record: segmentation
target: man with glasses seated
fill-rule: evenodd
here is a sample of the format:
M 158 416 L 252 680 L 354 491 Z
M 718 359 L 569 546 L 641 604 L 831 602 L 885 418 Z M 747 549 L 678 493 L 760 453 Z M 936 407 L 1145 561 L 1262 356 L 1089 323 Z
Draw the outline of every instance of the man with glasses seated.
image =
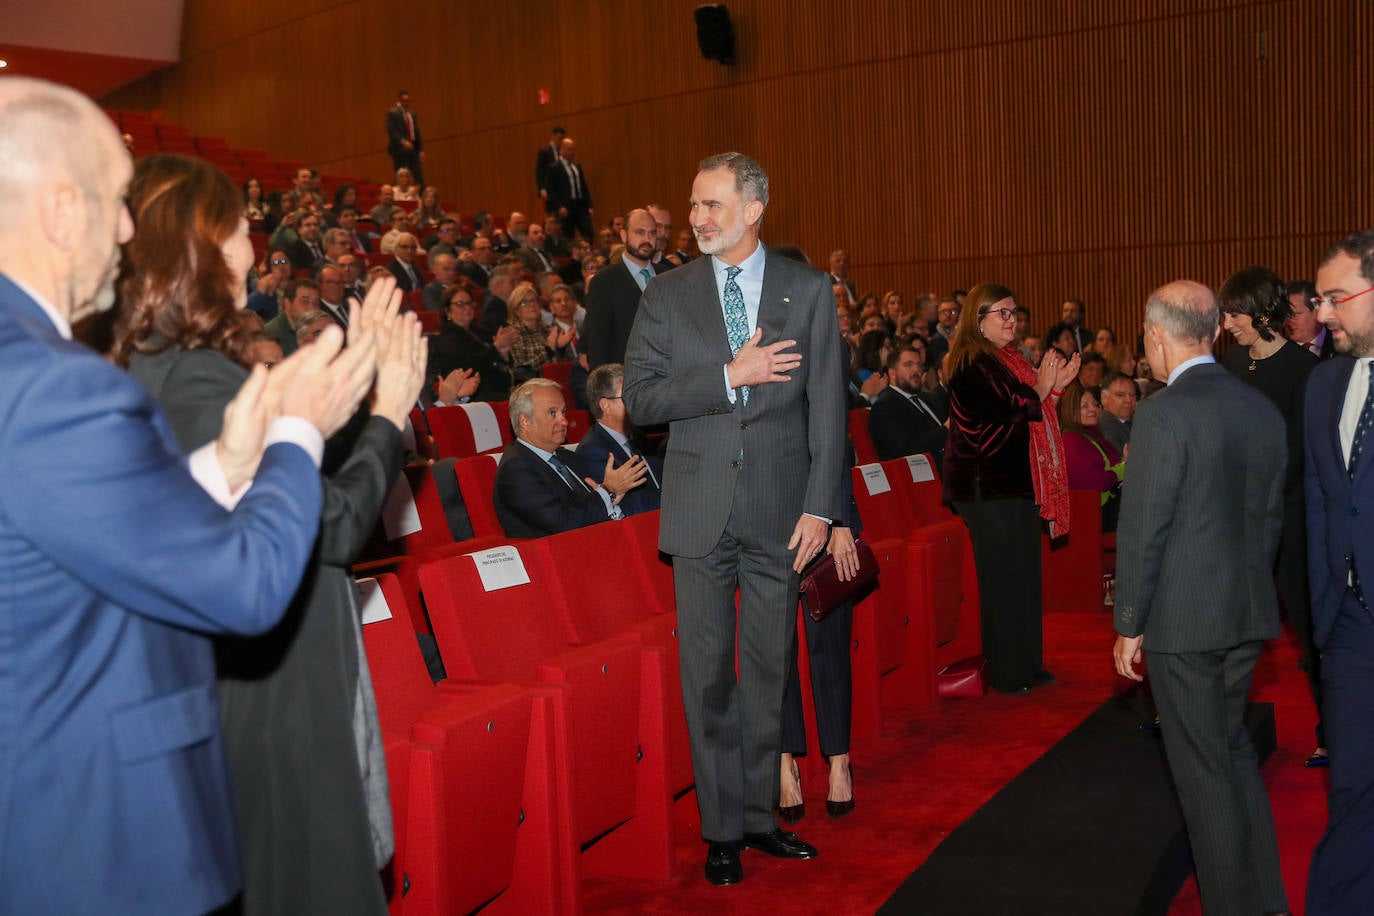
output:
M 937 324 L 927 347 L 927 365 L 938 366 L 949 349 L 961 311 L 960 303 L 952 296 L 939 301 L 937 312 Z
M 427 311 L 440 312 L 442 307 L 442 301 L 445 291 L 457 280 L 456 257 L 451 254 L 443 253 L 435 254 L 431 253 L 429 260 L 430 266 L 434 273 L 434 279 L 423 288 L 422 308 Z
M 400 235 L 394 247 L 394 258 L 387 266 L 390 272 L 396 277 L 399 289 L 407 293 L 422 289 L 424 285 L 422 276 L 414 264 L 417 251 L 419 247 L 418 242 L 414 236 L 407 232 Z

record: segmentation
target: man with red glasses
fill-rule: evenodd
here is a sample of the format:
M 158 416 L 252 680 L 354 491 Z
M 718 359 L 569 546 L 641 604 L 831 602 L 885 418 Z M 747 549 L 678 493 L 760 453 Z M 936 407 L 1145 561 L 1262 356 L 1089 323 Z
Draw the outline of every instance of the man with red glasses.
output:
M 1313 307 L 1332 338 L 1336 352 L 1350 356 L 1321 362 L 1309 377 L 1306 396 L 1306 478 L 1308 549 L 1314 643 L 1322 655 L 1323 716 L 1331 761 L 1327 832 L 1316 849 L 1309 873 L 1306 910 L 1312 914 L 1368 913 L 1374 905 L 1374 750 L 1374 619 L 1365 587 L 1374 588 L 1374 539 L 1368 530 L 1374 512 L 1374 443 L 1366 436 L 1374 420 L 1374 391 L 1370 371 L 1374 348 L 1374 229 L 1338 242 L 1318 269 Z

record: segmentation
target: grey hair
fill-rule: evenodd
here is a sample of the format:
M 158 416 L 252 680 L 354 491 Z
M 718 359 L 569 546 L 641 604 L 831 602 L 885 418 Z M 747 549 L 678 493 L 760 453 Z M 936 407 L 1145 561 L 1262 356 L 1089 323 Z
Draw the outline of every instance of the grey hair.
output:
M 730 171 L 734 177 L 736 191 L 742 195 L 746 202 L 756 200 L 766 207 L 769 201 L 769 181 L 766 172 L 757 162 L 742 153 L 729 152 L 704 158 L 699 164 L 698 170 L 702 172 L 723 169 Z
M 532 401 L 535 388 L 547 388 L 560 389 L 559 384 L 553 380 L 541 377 L 536 377 L 528 380 L 521 384 L 511 393 L 508 403 L 509 417 L 513 433 L 518 437 L 520 432 L 519 419 L 523 417 L 532 422 L 534 417 Z
M 623 382 L 624 372 L 623 365 L 616 363 L 608 363 L 600 366 L 593 370 L 588 377 L 586 385 L 589 410 L 593 419 L 600 420 L 604 414 L 598 403 L 601 398 L 613 398 L 617 384 Z
M 1177 341 L 1201 341 L 1210 343 L 1214 338 L 1219 325 L 1219 307 L 1214 293 L 1206 286 L 1189 282 L 1169 284 L 1153 291 L 1147 300 L 1145 319 L 1146 324 L 1158 326 L 1170 339 Z M 1197 295 L 1198 291 L 1205 293 L 1206 298 L 1202 299 Z
M 304 332 L 316 321 L 322 318 L 332 319 L 327 313 L 320 309 L 312 309 L 303 314 L 299 319 L 292 324 L 292 328 L 296 335 L 298 343 L 304 343 L 301 339 Z
M 326 246 L 336 241 L 348 241 L 348 231 L 338 228 L 333 228 L 325 232 L 322 239 Z

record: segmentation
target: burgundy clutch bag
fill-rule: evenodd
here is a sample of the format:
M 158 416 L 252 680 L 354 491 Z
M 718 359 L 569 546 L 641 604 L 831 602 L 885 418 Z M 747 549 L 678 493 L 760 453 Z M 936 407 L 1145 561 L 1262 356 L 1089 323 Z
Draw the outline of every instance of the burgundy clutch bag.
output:
M 801 599 L 807 612 L 813 620 L 819 622 L 835 609 L 869 590 L 876 582 L 879 571 L 877 560 L 870 546 L 861 537 L 854 539 L 859 565 L 856 575 L 850 581 L 842 581 L 838 576 L 834 556 L 825 553 L 803 571 L 800 586 Z

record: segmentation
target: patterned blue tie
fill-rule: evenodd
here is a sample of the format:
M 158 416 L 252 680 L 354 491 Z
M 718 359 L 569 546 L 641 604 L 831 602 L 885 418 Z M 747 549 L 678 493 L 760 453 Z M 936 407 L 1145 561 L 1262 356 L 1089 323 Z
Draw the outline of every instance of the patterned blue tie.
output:
M 1356 472 L 1357 462 L 1361 454 L 1363 442 L 1374 419 L 1374 377 L 1371 377 L 1365 400 L 1359 416 L 1352 441 L 1348 466 L 1349 478 L 1353 481 Z M 1374 371 L 1374 360 L 1369 367 Z
M 747 313 L 742 292 L 735 279 L 742 269 L 737 266 L 726 266 L 727 281 L 724 286 L 724 309 L 728 341 L 732 350 L 732 355 L 736 354 L 748 340 L 750 336 Z M 743 402 L 747 404 L 750 392 L 750 386 L 742 386 L 741 391 Z

